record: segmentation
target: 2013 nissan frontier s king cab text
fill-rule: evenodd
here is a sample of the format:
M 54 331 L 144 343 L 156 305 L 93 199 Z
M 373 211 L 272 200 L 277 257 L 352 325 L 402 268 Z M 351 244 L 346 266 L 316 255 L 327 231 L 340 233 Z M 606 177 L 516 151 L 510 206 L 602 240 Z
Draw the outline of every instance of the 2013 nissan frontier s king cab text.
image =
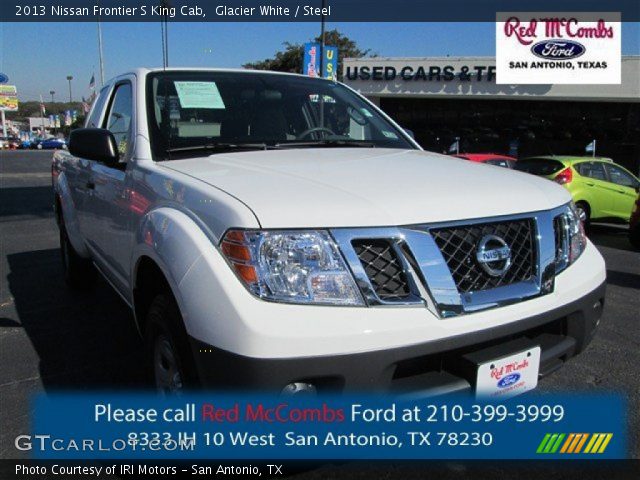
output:
M 139 69 L 112 79 L 100 90 L 83 128 L 72 131 L 68 151 L 55 152 L 52 168 L 65 279 L 72 287 L 87 287 L 98 270 L 133 310 L 138 329 L 147 342 L 149 361 L 158 390 L 169 391 L 198 386 L 265 390 L 285 393 L 371 390 L 424 396 L 461 391 L 507 396 L 536 387 L 537 381 L 586 348 L 599 322 L 604 302 L 605 268 L 601 255 L 585 236 L 568 192 L 553 182 L 530 175 L 423 151 L 411 136 L 365 98 L 340 83 L 297 75 L 251 71 L 178 69 L 155 70 Z

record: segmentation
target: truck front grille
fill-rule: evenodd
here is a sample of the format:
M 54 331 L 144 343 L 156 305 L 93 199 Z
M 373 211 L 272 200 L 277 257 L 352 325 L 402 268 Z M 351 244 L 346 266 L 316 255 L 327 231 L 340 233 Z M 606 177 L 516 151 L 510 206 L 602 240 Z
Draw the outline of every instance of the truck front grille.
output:
M 376 239 L 357 239 L 352 242 L 355 251 L 376 294 L 380 300 L 387 301 L 402 300 L 410 295 L 410 289 L 405 273 L 394 249 L 389 241 Z
M 430 231 L 445 260 L 460 293 L 465 293 L 490 289 L 532 279 L 535 274 L 536 257 L 534 238 L 534 229 L 533 219 L 525 219 L 504 222 L 479 224 L 432 229 Z M 479 242 L 486 235 L 496 235 L 504 240 L 511 250 L 511 266 L 502 276 L 491 276 L 481 267 L 476 258 L 476 254 Z

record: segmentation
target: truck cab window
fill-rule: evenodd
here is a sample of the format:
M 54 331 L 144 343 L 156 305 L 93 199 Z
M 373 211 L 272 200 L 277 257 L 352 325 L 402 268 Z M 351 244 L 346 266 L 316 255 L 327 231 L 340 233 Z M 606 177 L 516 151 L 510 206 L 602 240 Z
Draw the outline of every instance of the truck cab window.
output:
M 94 101 L 91 110 L 86 123 L 85 127 L 96 128 L 100 128 L 100 123 L 102 111 L 103 111 L 105 102 L 108 97 L 108 87 L 104 87 L 100 92 Z
M 118 149 L 122 159 L 125 160 L 129 150 L 129 145 L 131 136 L 132 98 L 131 84 L 124 83 L 116 87 L 111 105 L 109 110 L 105 127 L 114 135 Z

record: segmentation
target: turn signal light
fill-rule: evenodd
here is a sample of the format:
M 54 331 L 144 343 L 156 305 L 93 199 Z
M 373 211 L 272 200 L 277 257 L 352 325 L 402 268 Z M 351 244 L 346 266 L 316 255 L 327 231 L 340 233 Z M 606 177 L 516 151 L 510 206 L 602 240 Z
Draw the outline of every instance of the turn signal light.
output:
M 251 258 L 251 254 L 248 247 L 244 245 L 240 245 L 227 241 L 223 241 L 221 245 L 223 253 L 232 261 L 250 262 Z
M 243 231 L 236 231 L 228 231 L 221 243 L 221 248 L 222 252 L 238 275 L 247 285 L 255 285 L 258 281 L 258 276 L 255 267 L 251 265 L 252 257 L 251 251 Z
M 572 171 L 570 167 L 568 167 L 558 173 L 554 179 L 554 181 L 562 185 L 570 183 L 572 180 Z

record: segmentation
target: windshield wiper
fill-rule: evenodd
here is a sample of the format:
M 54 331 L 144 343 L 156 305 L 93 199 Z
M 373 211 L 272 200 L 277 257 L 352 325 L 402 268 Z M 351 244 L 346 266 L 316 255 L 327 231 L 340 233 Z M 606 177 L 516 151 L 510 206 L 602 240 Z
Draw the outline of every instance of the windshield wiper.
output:
M 190 146 L 169 148 L 164 151 L 167 153 L 179 153 L 197 151 L 219 151 L 240 150 L 244 149 L 253 150 L 262 150 L 275 149 L 275 146 L 264 143 L 235 143 L 218 142 L 212 143 Z
M 349 147 L 372 148 L 376 148 L 376 144 L 372 142 L 364 140 L 355 140 L 333 139 L 322 139 L 314 141 L 294 142 L 279 143 L 274 146 L 281 148 L 311 147 Z

